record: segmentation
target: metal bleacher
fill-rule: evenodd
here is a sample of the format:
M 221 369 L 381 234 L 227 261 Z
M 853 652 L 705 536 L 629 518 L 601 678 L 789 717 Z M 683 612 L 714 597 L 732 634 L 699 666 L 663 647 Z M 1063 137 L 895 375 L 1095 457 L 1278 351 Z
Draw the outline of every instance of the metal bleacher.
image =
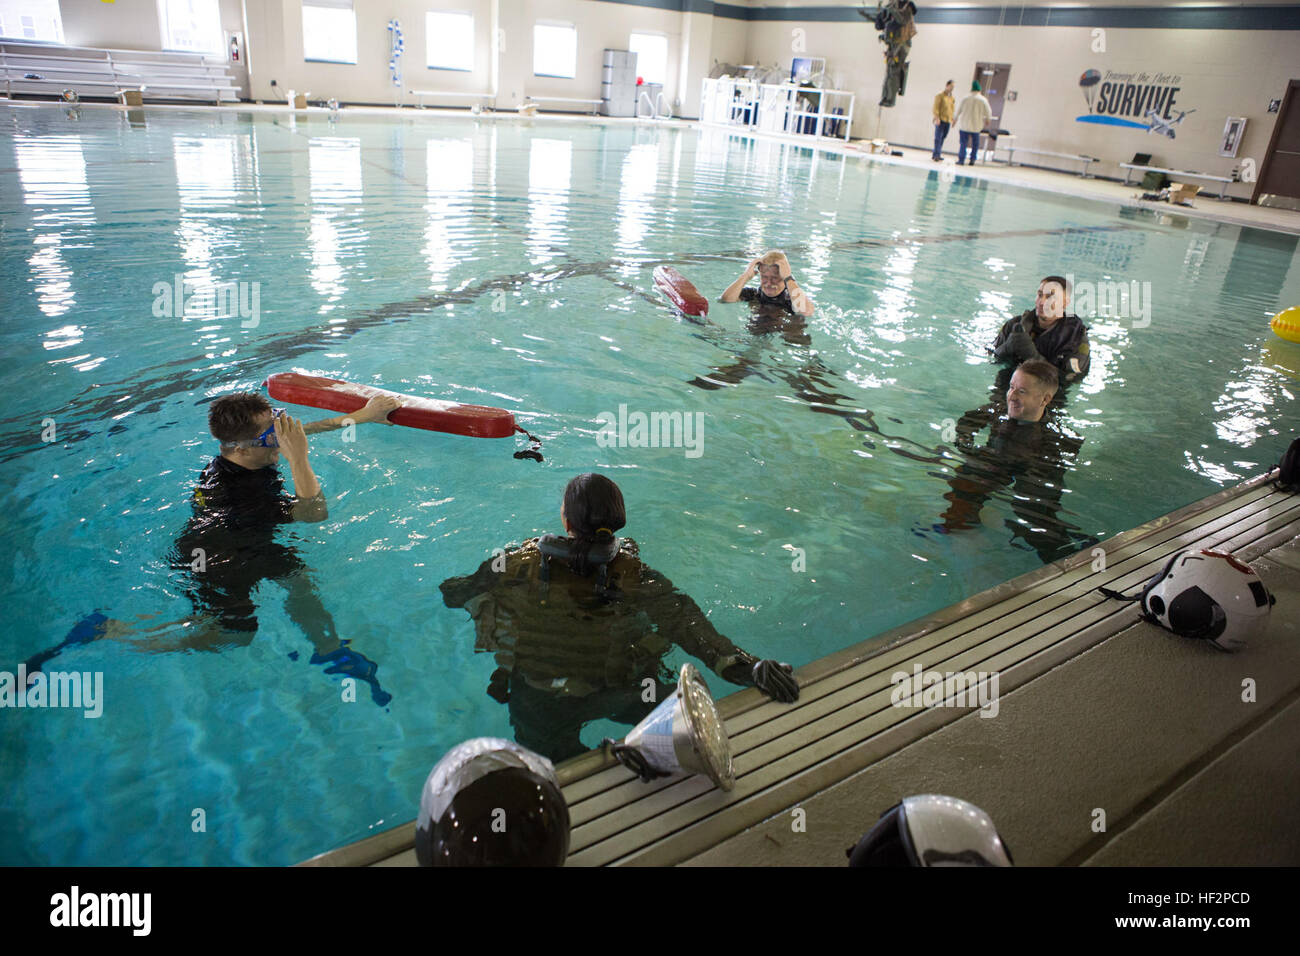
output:
M 18 95 L 59 96 L 67 89 L 75 90 L 79 97 L 116 99 L 123 91 L 141 91 L 146 100 L 195 100 L 218 103 L 238 100 L 238 91 L 224 57 L 182 52 L 105 49 L 6 39 L 0 42 L 0 71 L 6 95 L 11 99 Z

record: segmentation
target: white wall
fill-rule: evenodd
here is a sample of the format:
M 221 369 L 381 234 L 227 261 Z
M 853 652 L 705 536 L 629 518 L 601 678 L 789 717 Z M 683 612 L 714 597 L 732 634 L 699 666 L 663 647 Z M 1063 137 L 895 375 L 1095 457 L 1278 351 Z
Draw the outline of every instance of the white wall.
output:
M 391 85 L 388 68 L 389 46 L 388 19 L 395 16 L 402 26 L 405 48 L 401 102 L 415 102 L 405 91 L 415 89 L 478 92 L 491 91 L 491 24 L 494 1 L 497 5 L 502 41 L 497 105 L 505 109 L 518 105 L 526 95 L 599 99 L 603 48 L 627 49 L 632 31 L 666 35 L 669 52 L 665 94 L 671 103 L 693 91 L 693 116 L 698 106 L 699 79 L 712 63 L 711 50 L 697 57 L 704 71 L 682 82 L 683 34 L 689 20 L 715 18 L 626 4 L 567 0 L 395 0 L 385 3 L 357 2 L 358 55 L 356 65 L 305 63 L 302 58 L 301 0 L 261 0 L 248 6 L 249 30 L 252 37 L 253 99 L 271 99 L 270 79 L 275 78 L 280 87 L 311 92 L 313 99 L 335 97 L 346 103 L 394 103 L 397 90 Z M 426 66 L 427 44 L 424 13 L 440 9 L 472 12 L 475 17 L 475 68 L 471 73 L 430 69 Z M 533 25 L 539 21 L 574 24 L 578 32 L 578 60 L 574 79 L 533 76 Z M 466 106 L 465 98 L 441 100 L 442 105 Z M 441 102 L 433 96 L 425 101 L 432 106 Z
M 493 80 L 492 22 L 499 23 L 501 42 L 497 106 L 511 108 L 528 96 L 599 97 L 602 48 L 626 48 L 631 31 L 662 33 L 670 40 L 665 92 L 677 115 L 697 117 L 700 81 L 718 61 L 787 65 L 795 53 L 827 57 L 831 83 L 857 93 L 853 136 L 927 146 L 931 140 L 930 104 L 945 79 L 955 78 L 959 97 L 968 86 L 977 59 L 1012 64 L 1010 87 L 1019 98 L 1006 104 L 1001 125 L 1016 134 L 1018 146 L 1100 156 L 1102 175 L 1118 175 L 1117 164 L 1141 150 L 1165 165 L 1225 175 L 1246 156 L 1261 164 L 1276 120 L 1266 107 L 1300 71 L 1300 31 L 1127 29 L 1107 28 L 1105 53 L 1094 52 L 1091 28 L 921 24 L 912 49 L 908 92 L 893 109 L 877 109 L 884 62 L 874 29 L 865 21 L 754 21 L 587 0 L 357 0 L 358 60 L 356 64 L 307 63 L 303 61 L 301 0 L 220 0 L 223 28 L 240 32 L 247 8 L 246 52 L 253 76 L 243 92 L 252 99 L 272 100 L 271 78 L 283 88 L 353 103 L 413 103 L 407 89 L 488 92 Z M 1086 70 L 1178 74 L 1177 109 L 1192 109 L 1172 140 L 1137 130 L 1076 122 L 1087 109 L 1077 78 Z M 157 0 L 61 0 L 64 28 L 68 43 L 123 48 L 160 49 Z M 469 73 L 427 69 L 424 13 L 436 9 L 470 11 L 476 16 L 475 69 Z M 539 20 L 573 23 L 578 29 L 579 60 L 575 79 L 535 77 L 532 65 L 532 27 Z M 388 18 L 398 17 L 405 35 L 404 80 L 400 92 L 390 84 Z M 1245 116 L 1249 122 L 1236 160 L 1218 157 L 1218 145 L 1227 116 Z M 1252 186 L 1235 183 L 1229 194 L 1248 197 Z M 784 0 L 788 8 L 816 4 L 819 0 Z M 729 0 L 734 6 L 760 6 L 752 0 Z M 467 105 L 464 98 L 449 98 L 444 105 Z
M 1071 153 L 1085 153 L 1105 160 L 1101 175 L 1120 175 L 1117 163 L 1129 160 L 1135 152 L 1148 152 L 1162 165 L 1226 176 L 1244 156 L 1262 165 L 1276 117 L 1266 111 L 1270 98 L 1282 98 L 1288 79 L 1300 76 L 1300 31 L 1106 29 L 1106 52 L 1094 53 L 1092 28 L 983 26 L 920 24 L 911 51 L 908 91 L 891 110 L 877 107 L 884 70 L 882 49 L 870 24 L 834 22 L 757 22 L 750 25 L 748 56 L 764 63 L 789 63 L 792 27 L 805 28 L 808 55 L 825 56 L 834 81 L 858 95 L 852 133 L 855 137 L 880 138 L 908 145 L 929 146 L 933 137 L 930 113 L 933 98 L 949 77 L 955 80 L 958 102 L 968 89 L 978 60 L 1012 65 L 1009 86 L 1019 97 L 1006 105 L 999 125 L 1015 134 L 1017 145 Z M 1175 140 L 1138 130 L 1076 122 L 1089 110 L 1077 81 L 1090 67 L 1101 72 L 1179 74 L 1176 110 L 1194 110 L 1176 130 Z M 1218 157 L 1219 142 L 1227 116 L 1246 116 L 1249 122 L 1236 160 Z M 1228 195 L 1249 197 L 1254 186 L 1234 183 Z M 954 130 L 946 145 L 955 151 L 957 138 Z M 1044 164 L 1062 162 L 1041 158 Z

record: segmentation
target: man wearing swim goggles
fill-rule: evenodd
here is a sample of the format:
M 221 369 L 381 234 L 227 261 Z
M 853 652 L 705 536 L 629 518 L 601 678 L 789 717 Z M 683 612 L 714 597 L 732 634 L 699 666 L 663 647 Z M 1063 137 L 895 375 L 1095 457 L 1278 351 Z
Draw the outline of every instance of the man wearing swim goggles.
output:
M 383 706 L 391 699 L 376 678 L 377 665 L 338 636 L 331 615 L 314 586 L 311 572 L 293 544 L 276 538 L 276 526 L 294 521 L 319 522 L 328 518 L 326 499 L 309 461 L 307 435 L 367 422 L 383 422 L 401 403 L 393 397 L 375 397 L 353 414 L 306 423 L 271 405 L 258 393 L 244 392 L 218 398 L 209 408 L 209 430 L 220 443 L 220 454 L 207 465 L 194 492 L 194 513 L 176 544 L 174 568 L 186 572 L 186 586 L 202 626 L 174 641 L 150 640 L 150 650 L 193 649 L 211 650 L 250 643 L 259 631 L 256 594 L 263 581 L 274 581 L 286 590 L 288 613 L 314 647 L 310 663 L 324 665 L 328 674 L 344 674 L 370 684 L 373 701 Z M 295 494 L 288 495 L 276 466 L 282 453 L 289 464 Z M 195 554 L 203 557 L 202 567 L 194 567 Z
M 325 666 L 327 674 L 342 674 L 369 684 L 373 701 L 383 707 L 391 698 L 375 678 L 378 666 L 338 636 L 333 619 L 312 582 L 311 571 L 292 543 L 277 539 L 276 526 L 295 521 L 323 522 L 328 516 L 325 496 L 308 460 L 308 434 L 341 428 L 351 423 L 382 422 L 401 404 L 393 397 L 376 397 L 355 413 L 305 424 L 270 404 L 259 394 L 248 392 L 220 397 L 209 406 L 209 430 L 220 442 L 221 453 L 207 464 L 193 493 L 193 514 L 168 557 L 195 609 L 191 617 L 140 631 L 136 625 L 94 614 L 78 625 L 63 643 L 31 658 L 33 671 L 71 645 L 83 644 L 105 637 L 127 641 L 153 653 L 188 650 L 214 651 L 249 644 L 259 632 L 256 595 L 263 581 L 274 581 L 287 591 L 286 610 L 315 649 L 309 663 Z M 290 466 L 295 494 L 288 495 L 276 466 L 282 451 Z
M 210 407 L 209 426 L 212 433 L 221 443 L 221 455 L 204 474 L 205 478 L 222 461 L 249 471 L 276 466 L 282 451 L 289 464 L 295 492 L 292 521 L 320 521 L 329 516 L 320 485 L 309 463 L 307 435 L 341 428 L 348 424 L 387 422 L 387 415 L 400 405 L 397 399 L 386 396 L 376 396 L 354 414 L 304 423 L 279 408 L 271 408 L 265 399 L 255 393 L 241 393 L 219 399 Z M 247 437 L 255 428 L 257 432 L 254 437 Z
M 813 315 L 814 307 L 812 300 L 794 279 L 788 259 L 781 250 L 772 250 L 751 262 L 744 273 L 723 292 L 720 302 L 750 301 L 780 307 L 788 313 L 807 317 Z M 758 289 L 747 288 L 747 284 L 756 274 L 760 276 L 760 285 Z
M 279 418 L 284 412 L 284 408 L 272 408 L 273 424 L 255 439 L 237 441 L 223 442 L 222 447 L 229 448 L 279 447 L 279 441 L 275 434 L 274 420 Z

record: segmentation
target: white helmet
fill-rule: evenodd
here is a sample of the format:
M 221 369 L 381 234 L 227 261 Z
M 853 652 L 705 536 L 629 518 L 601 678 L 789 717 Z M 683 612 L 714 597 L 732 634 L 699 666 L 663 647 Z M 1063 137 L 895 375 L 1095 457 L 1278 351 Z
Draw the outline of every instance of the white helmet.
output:
M 959 798 L 935 794 L 909 796 L 886 812 L 872 829 L 848 853 L 851 867 L 912 866 L 924 867 L 947 866 L 1012 866 L 1011 854 L 988 815 L 980 808 Z
M 1223 651 L 1235 650 L 1243 646 L 1248 638 L 1260 632 L 1266 627 L 1274 600 L 1251 567 L 1228 554 L 1208 550 L 1180 552 L 1173 556 L 1162 572 L 1147 585 L 1141 597 L 1141 606 L 1148 620 L 1181 636 L 1206 640 Z

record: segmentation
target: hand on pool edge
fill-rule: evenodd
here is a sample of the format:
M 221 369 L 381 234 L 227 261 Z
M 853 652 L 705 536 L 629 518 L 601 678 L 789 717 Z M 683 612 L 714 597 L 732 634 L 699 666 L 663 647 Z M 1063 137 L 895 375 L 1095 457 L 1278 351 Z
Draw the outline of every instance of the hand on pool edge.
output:
M 753 664 L 752 677 L 755 687 L 771 698 L 783 703 L 793 703 L 799 699 L 799 686 L 793 675 L 793 669 L 791 665 L 770 659 L 764 659 Z

